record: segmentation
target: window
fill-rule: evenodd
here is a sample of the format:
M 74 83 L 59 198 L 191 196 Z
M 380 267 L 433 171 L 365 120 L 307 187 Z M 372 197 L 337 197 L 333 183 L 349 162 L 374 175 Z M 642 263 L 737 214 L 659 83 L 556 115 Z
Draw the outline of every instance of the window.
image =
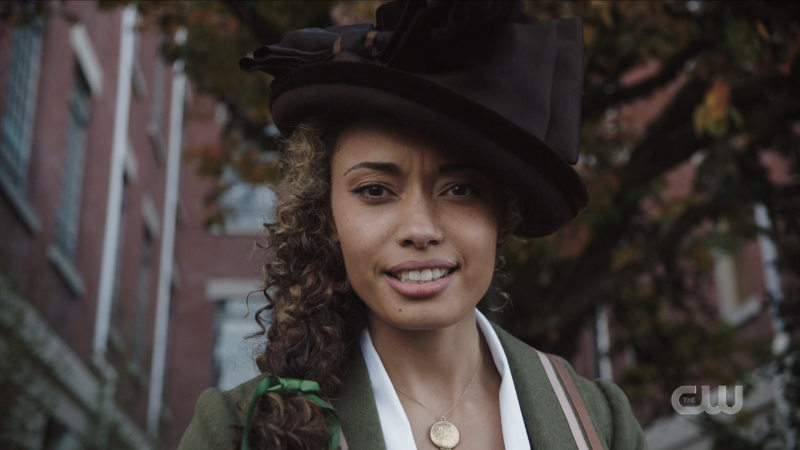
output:
M 147 94 L 147 88 L 141 63 L 141 41 L 142 39 L 141 34 L 137 29 L 134 33 L 135 42 L 132 81 L 133 93 L 137 99 L 143 99 Z
M 259 371 L 255 365 L 254 355 L 263 348 L 263 338 L 245 339 L 249 335 L 260 330 L 254 319 L 255 311 L 260 307 L 255 305 L 251 295 L 250 306 L 250 314 L 245 317 L 247 313 L 247 306 L 245 298 L 232 298 L 218 302 L 216 321 L 216 339 L 214 353 L 215 384 L 222 391 L 228 390 L 258 375 Z M 261 315 L 268 321 L 268 313 Z
M 132 343 L 132 360 L 137 364 L 141 364 L 144 360 L 144 339 L 148 305 L 149 305 L 151 286 L 151 272 L 153 256 L 154 237 L 145 226 L 139 262 L 139 269 L 134 320 L 134 329 Z
M 36 99 L 42 36 L 42 24 L 38 20 L 28 26 L 15 29 L 13 36 L 13 46 L 9 72 L 8 94 L 4 112 L 2 131 L 2 152 L 0 152 L 0 167 L 5 175 L 9 177 L 13 186 L 22 191 L 26 189 L 27 176 L 32 140 L 33 122 Z
M 162 124 L 162 112 L 164 108 L 164 90 L 166 66 L 162 57 L 158 54 L 155 59 L 153 81 L 153 89 L 150 121 L 148 125 L 148 134 L 156 159 L 159 164 L 163 163 L 165 156 L 164 144 L 162 138 L 161 130 Z M 164 39 L 163 35 L 158 37 L 158 47 L 160 47 Z
M 90 93 L 88 85 L 80 70 L 77 70 L 70 100 L 70 108 L 64 164 L 64 169 L 61 187 L 61 195 L 57 219 L 56 246 L 61 253 L 71 260 L 75 257 L 77 243 L 81 195 L 86 144 L 86 137 L 90 114 Z
M 241 180 L 232 169 L 226 169 L 221 178 L 222 182 L 230 186 L 220 198 L 219 203 L 224 216 L 224 224 L 215 231 L 228 235 L 259 235 L 263 233 L 263 224 L 274 222 L 274 211 L 277 195 L 270 185 L 254 185 Z
M 730 251 L 720 250 L 714 252 L 714 277 L 721 318 L 734 325 L 738 325 L 745 321 L 759 312 L 761 307 L 760 294 L 762 290 L 757 284 L 754 278 L 754 270 L 761 270 L 757 245 L 754 241 L 742 243 Z M 719 227 L 723 232 L 727 231 L 728 223 L 722 222 Z
M 111 298 L 111 313 L 108 338 L 109 348 L 119 353 L 123 352 L 125 344 L 119 329 L 119 323 L 123 321 L 121 307 L 122 298 L 124 294 L 121 284 L 124 275 L 123 270 L 123 258 L 125 238 L 126 220 L 130 202 L 130 194 L 128 186 L 128 178 L 124 177 L 121 196 L 120 209 L 121 208 L 118 237 L 118 246 L 115 264 L 114 279 Z
M 42 39 L 42 21 L 36 18 L 27 26 L 14 29 L 11 58 L 8 69 L 9 78 L 7 94 L 0 135 L 0 185 L 5 191 L 12 203 L 30 228 L 36 232 L 39 228 L 38 218 L 25 200 L 33 134 L 33 126 L 38 84 Z

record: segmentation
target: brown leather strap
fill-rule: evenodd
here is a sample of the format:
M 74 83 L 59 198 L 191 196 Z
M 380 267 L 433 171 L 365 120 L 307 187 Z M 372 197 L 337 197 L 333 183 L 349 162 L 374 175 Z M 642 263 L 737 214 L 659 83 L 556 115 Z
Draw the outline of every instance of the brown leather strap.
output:
M 588 438 L 592 450 L 603 450 L 603 449 L 586 407 L 570 375 L 562 361 L 552 354 L 546 354 L 553 364 L 559 375 L 576 410 Z

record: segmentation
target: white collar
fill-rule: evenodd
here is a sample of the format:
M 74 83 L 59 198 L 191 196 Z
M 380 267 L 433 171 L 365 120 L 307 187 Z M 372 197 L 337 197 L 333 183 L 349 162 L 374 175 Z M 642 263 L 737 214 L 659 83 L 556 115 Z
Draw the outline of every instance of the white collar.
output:
M 417 449 L 408 419 L 392 384 L 371 339 L 368 330 L 365 330 L 359 343 L 365 359 L 373 391 L 387 450 L 402 450 Z M 482 313 L 476 309 L 475 312 L 477 324 L 487 342 L 497 369 L 502 379 L 499 394 L 502 432 L 506 450 L 530 450 L 530 445 L 507 358 L 500 342 L 492 326 Z

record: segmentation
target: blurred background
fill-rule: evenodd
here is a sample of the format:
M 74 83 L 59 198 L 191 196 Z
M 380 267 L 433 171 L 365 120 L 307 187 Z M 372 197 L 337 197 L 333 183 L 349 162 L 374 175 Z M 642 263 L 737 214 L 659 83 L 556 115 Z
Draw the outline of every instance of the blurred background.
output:
M 247 295 L 259 288 L 263 223 L 272 221 L 278 154 L 273 149 L 277 131 L 269 120 L 267 74 L 242 74 L 236 61 L 262 44 L 276 44 L 290 30 L 373 21 L 379 1 L 5 1 L 0 3 L 0 449 L 174 449 L 193 414 L 198 394 L 211 385 L 226 390 L 258 373 L 252 361 L 264 342 L 244 337 L 256 328 L 248 310 Z M 513 241 L 506 250 L 513 306 L 490 317 L 531 346 L 567 357 L 582 376 L 612 380 L 626 391 L 651 449 L 797 449 L 800 428 L 800 7 L 791 2 L 625 1 L 524 2 L 526 13 L 538 18 L 582 16 L 586 49 L 581 158 L 577 166 L 591 192 L 590 208 L 558 234 L 529 242 Z M 680 401 L 701 403 L 701 386 L 708 386 L 716 405 L 716 387 L 744 385 L 744 408 L 737 414 L 677 415 L 670 398 L 679 386 L 698 386 Z M 261 292 L 249 296 L 250 311 L 265 304 Z

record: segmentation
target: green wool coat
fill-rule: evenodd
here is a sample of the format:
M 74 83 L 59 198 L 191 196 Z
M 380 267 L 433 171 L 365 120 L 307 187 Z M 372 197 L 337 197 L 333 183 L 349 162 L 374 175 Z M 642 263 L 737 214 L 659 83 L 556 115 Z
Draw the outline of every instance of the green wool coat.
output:
M 535 350 L 493 324 L 507 357 L 532 450 L 569 449 L 577 448 L 558 400 Z M 244 425 L 246 407 L 262 376 L 259 376 L 224 393 L 212 387 L 202 393 L 197 403 L 195 414 L 179 445 L 179 450 L 232 450 L 232 436 L 229 425 Z M 577 375 L 569 364 L 564 361 L 588 410 L 604 450 L 638 450 L 647 448 L 642 429 L 633 415 L 627 398 L 620 388 L 611 382 L 599 380 L 591 381 Z M 331 402 L 339 415 L 342 431 L 350 450 L 385 450 L 385 444 L 366 364 L 358 346 L 354 352 L 338 398 Z

